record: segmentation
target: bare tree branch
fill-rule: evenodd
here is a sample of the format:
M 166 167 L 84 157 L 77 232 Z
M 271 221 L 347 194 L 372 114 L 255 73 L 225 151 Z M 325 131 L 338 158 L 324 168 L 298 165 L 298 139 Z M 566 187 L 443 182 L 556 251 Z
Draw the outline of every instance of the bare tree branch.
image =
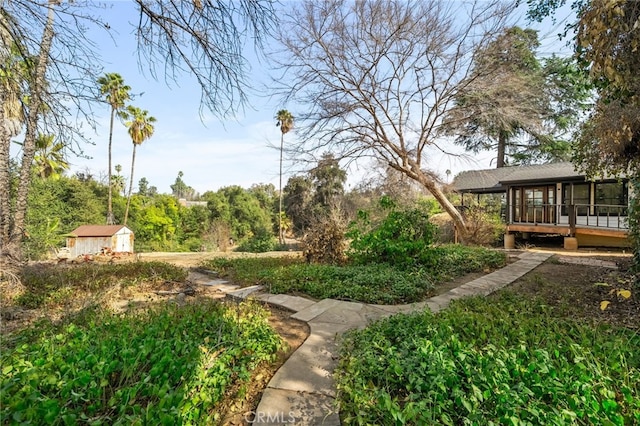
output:
M 370 156 L 382 160 L 391 167 L 417 181 L 434 195 L 460 227 L 464 229 L 463 218 L 442 193 L 436 178 L 428 169 L 430 161 L 427 148 L 435 144 L 443 116 L 453 103 L 460 84 L 469 75 L 474 51 L 485 44 L 508 23 L 512 6 L 498 1 L 482 1 L 456 2 L 437 0 L 397 2 L 393 1 L 352 1 L 330 0 L 323 2 L 307 1 L 287 14 L 278 34 L 282 49 L 273 56 L 282 73 L 282 78 L 275 82 L 278 91 L 284 98 L 305 106 L 309 110 L 296 114 L 301 125 L 298 132 L 305 150 L 332 150 L 342 156 Z

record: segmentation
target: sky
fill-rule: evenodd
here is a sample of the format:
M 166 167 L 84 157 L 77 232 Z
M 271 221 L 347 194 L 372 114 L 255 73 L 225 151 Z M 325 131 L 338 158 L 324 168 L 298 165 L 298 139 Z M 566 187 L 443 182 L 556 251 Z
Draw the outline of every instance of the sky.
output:
M 183 172 L 183 181 L 201 194 L 227 186 L 238 185 L 246 188 L 259 183 L 272 183 L 278 189 L 279 159 L 279 147 L 281 134 L 274 117 L 279 109 L 288 108 L 295 117 L 296 111 L 263 93 L 249 93 L 249 106 L 232 118 L 221 120 L 200 107 L 200 88 L 193 77 L 183 74 L 178 84 L 167 84 L 162 76 L 157 80 L 139 66 L 133 29 L 137 16 L 133 3 L 126 1 L 112 1 L 100 14 L 113 29 L 113 41 L 101 33 L 89 33 L 101 47 L 101 55 L 104 60 L 104 72 L 118 72 L 137 95 L 131 104 L 148 111 L 156 119 L 154 135 L 137 148 L 134 176 L 134 193 L 140 178 L 144 177 L 162 193 L 171 193 L 170 185 L 174 183 L 179 172 Z M 71 173 L 90 170 L 94 176 L 106 178 L 108 166 L 107 161 L 109 121 L 109 106 L 95 108 L 99 125 L 96 134 L 87 135 L 94 145 L 85 146 L 85 154 L 91 158 L 70 158 Z M 491 159 L 496 155 L 489 152 L 462 158 L 438 153 L 431 165 L 447 181 L 446 170 L 451 171 L 449 181 L 458 173 L 465 170 L 491 168 Z M 116 123 L 114 127 L 112 163 L 122 165 L 122 174 L 127 180 L 130 174 L 132 143 L 123 124 Z M 565 48 L 563 42 L 558 42 L 556 34 L 562 30 L 563 22 L 561 15 L 554 26 L 546 22 L 539 33 L 543 43 L 540 52 L 545 55 Z M 249 48 L 246 56 L 251 62 L 249 80 L 258 88 L 269 84 L 269 70 L 267 64 L 257 59 L 253 49 Z M 366 163 L 349 163 L 347 187 L 353 187 L 369 171 Z M 283 185 L 294 172 L 300 170 L 300 165 L 288 161 L 284 167 Z M 285 143 L 295 143 L 296 135 L 294 131 L 285 135 Z M 449 145 L 446 150 L 460 153 L 460 148 Z

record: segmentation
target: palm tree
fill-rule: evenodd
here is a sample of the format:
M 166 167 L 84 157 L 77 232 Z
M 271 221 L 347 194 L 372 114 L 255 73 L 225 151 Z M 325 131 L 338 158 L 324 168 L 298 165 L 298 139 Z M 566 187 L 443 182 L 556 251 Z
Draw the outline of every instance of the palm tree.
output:
M 152 123 L 156 122 L 156 119 L 152 116 L 148 115 L 148 111 L 132 106 L 128 106 L 125 113 L 121 115 L 127 119 L 125 123 L 128 129 L 128 131 L 133 143 L 133 148 L 131 168 L 131 173 L 129 179 L 129 187 L 125 212 L 124 220 L 123 224 L 126 225 L 128 216 L 132 191 L 134 171 L 136 151 L 137 146 L 141 144 L 152 136 L 154 132 L 154 127 Z
M 126 186 L 125 178 L 121 175 L 122 167 L 120 164 L 116 164 L 115 169 L 116 174 L 112 176 L 112 186 L 115 191 L 118 195 L 120 191 L 123 191 L 123 196 L 126 196 L 125 190 Z
M 279 176 L 279 214 L 278 218 L 279 230 L 279 241 L 281 245 L 284 244 L 284 239 L 282 227 L 282 206 L 283 202 L 282 185 L 282 175 L 283 153 L 284 134 L 288 133 L 293 128 L 294 118 L 290 112 L 284 109 L 278 111 L 275 117 L 278 120 L 276 125 L 280 127 L 281 133 L 280 159 Z
M 108 203 L 107 224 L 114 224 L 114 219 L 112 205 L 112 141 L 114 119 L 117 112 L 122 110 L 126 101 L 130 98 L 129 92 L 131 88 L 124 84 L 123 78 L 117 73 L 107 73 L 103 76 L 98 78 L 97 82 L 100 86 L 100 93 L 106 96 L 106 100 L 111 107 L 110 123 L 108 149 Z
M 64 145 L 62 142 L 55 142 L 55 136 L 51 134 L 47 135 L 39 134 L 36 140 L 36 152 L 34 161 L 38 175 L 42 178 L 47 178 L 58 179 L 63 172 L 69 168 L 69 165 L 65 158 Z

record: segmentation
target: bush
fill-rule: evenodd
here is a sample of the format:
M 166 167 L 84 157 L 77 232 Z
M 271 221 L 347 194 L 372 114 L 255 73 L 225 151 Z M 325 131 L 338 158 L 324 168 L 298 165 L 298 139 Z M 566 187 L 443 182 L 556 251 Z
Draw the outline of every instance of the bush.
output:
M 488 272 L 494 269 L 500 268 L 506 264 L 506 254 L 502 251 L 493 250 L 482 247 L 474 247 L 450 244 L 431 248 L 422 252 L 417 256 L 416 263 L 422 267 L 428 269 L 434 278 L 439 282 L 445 281 L 468 273 L 483 271 Z
M 272 235 L 266 231 L 257 234 L 242 242 L 237 249 L 238 251 L 254 253 L 262 253 L 275 250 L 278 245 L 277 239 Z
M 386 196 L 380 200 L 380 205 L 390 211 L 380 224 L 371 224 L 368 213 L 363 211 L 358 211 L 358 220 L 351 224 L 347 236 L 352 239 L 349 252 L 349 257 L 355 264 L 378 263 L 386 263 L 400 267 L 414 266 L 417 258 L 429 248 L 433 242 L 435 227 L 429 220 L 427 212 L 421 209 L 397 210 L 394 202 Z
M 494 246 L 501 242 L 506 229 L 505 225 L 500 217 L 499 213 L 493 213 L 486 208 L 478 206 L 473 206 L 464 211 L 465 220 L 468 226 L 469 233 L 466 242 L 473 244 Z
M 250 286 L 265 283 L 265 279 L 272 274 L 272 271 L 288 267 L 288 266 L 302 263 L 301 257 L 287 256 L 279 257 L 253 257 L 231 258 L 215 258 L 205 261 L 201 266 L 205 269 L 217 272 L 219 277 L 227 278 L 231 280 L 236 284 L 244 286 Z
M 303 253 L 308 262 L 313 263 L 320 263 L 340 265 L 344 263 L 346 259 L 345 253 L 346 249 L 345 232 L 346 228 L 344 220 L 340 215 L 340 213 L 334 210 L 327 215 L 322 216 L 313 220 L 307 233 L 303 239 Z

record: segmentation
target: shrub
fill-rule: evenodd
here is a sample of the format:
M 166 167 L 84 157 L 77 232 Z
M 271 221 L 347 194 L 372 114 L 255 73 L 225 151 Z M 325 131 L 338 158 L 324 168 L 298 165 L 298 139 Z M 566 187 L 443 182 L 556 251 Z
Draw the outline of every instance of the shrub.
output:
M 265 277 L 267 277 L 275 270 L 302 263 L 301 257 L 287 256 L 281 256 L 279 257 L 253 257 L 231 258 L 213 258 L 202 263 L 202 268 L 215 271 L 221 277 L 227 278 L 239 285 L 248 286 L 265 283 Z
M 323 215 L 314 219 L 310 225 L 310 227 L 303 239 L 303 253 L 308 262 L 312 263 L 343 264 L 346 259 L 345 253 L 346 249 L 345 233 L 346 229 L 345 222 L 337 210 L 332 210 L 329 214 Z
M 418 266 L 409 268 L 377 263 L 362 265 L 347 264 L 342 266 L 334 265 L 307 264 L 299 257 L 251 257 L 227 259 L 217 258 L 206 261 L 202 266 L 207 269 L 214 270 L 222 277 L 226 277 L 241 285 L 263 284 L 271 293 L 302 293 L 317 299 L 332 298 L 370 303 L 394 304 L 415 302 L 425 299 L 437 284 L 466 273 L 493 269 L 505 265 L 506 259 L 504 252 L 478 247 L 468 247 L 456 245 L 433 247 L 425 252 L 415 261 Z
M 430 247 L 433 242 L 435 226 L 429 222 L 429 217 L 426 211 L 419 209 L 397 210 L 394 202 L 389 197 L 381 197 L 380 205 L 390 211 L 387 215 L 379 224 L 371 224 L 368 213 L 363 211 L 358 211 L 358 220 L 351 224 L 347 236 L 352 239 L 349 254 L 349 258 L 357 264 L 376 263 L 382 262 L 402 267 L 414 265 L 417 258 Z
M 269 288 L 271 293 L 302 293 L 317 299 L 329 298 L 380 304 L 387 304 L 410 303 L 422 300 L 433 288 L 433 282 L 429 274 L 423 270 L 404 270 L 385 264 L 355 265 L 340 266 L 334 265 L 304 264 L 294 264 L 284 268 L 273 269 L 262 276 L 262 283 Z
M 500 217 L 499 213 L 492 213 L 489 209 L 478 206 L 473 206 L 465 210 L 465 218 L 469 231 L 466 242 L 479 245 L 497 245 L 501 240 L 505 232 L 505 225 Z
M 277 247 L 278 243 L 275 237 L 267 231 L 264 231 L 252 236 L 249 239 L 242 241 L 237 250 L 243 252 L 258 253 L 262 253 L 272 251 Z

